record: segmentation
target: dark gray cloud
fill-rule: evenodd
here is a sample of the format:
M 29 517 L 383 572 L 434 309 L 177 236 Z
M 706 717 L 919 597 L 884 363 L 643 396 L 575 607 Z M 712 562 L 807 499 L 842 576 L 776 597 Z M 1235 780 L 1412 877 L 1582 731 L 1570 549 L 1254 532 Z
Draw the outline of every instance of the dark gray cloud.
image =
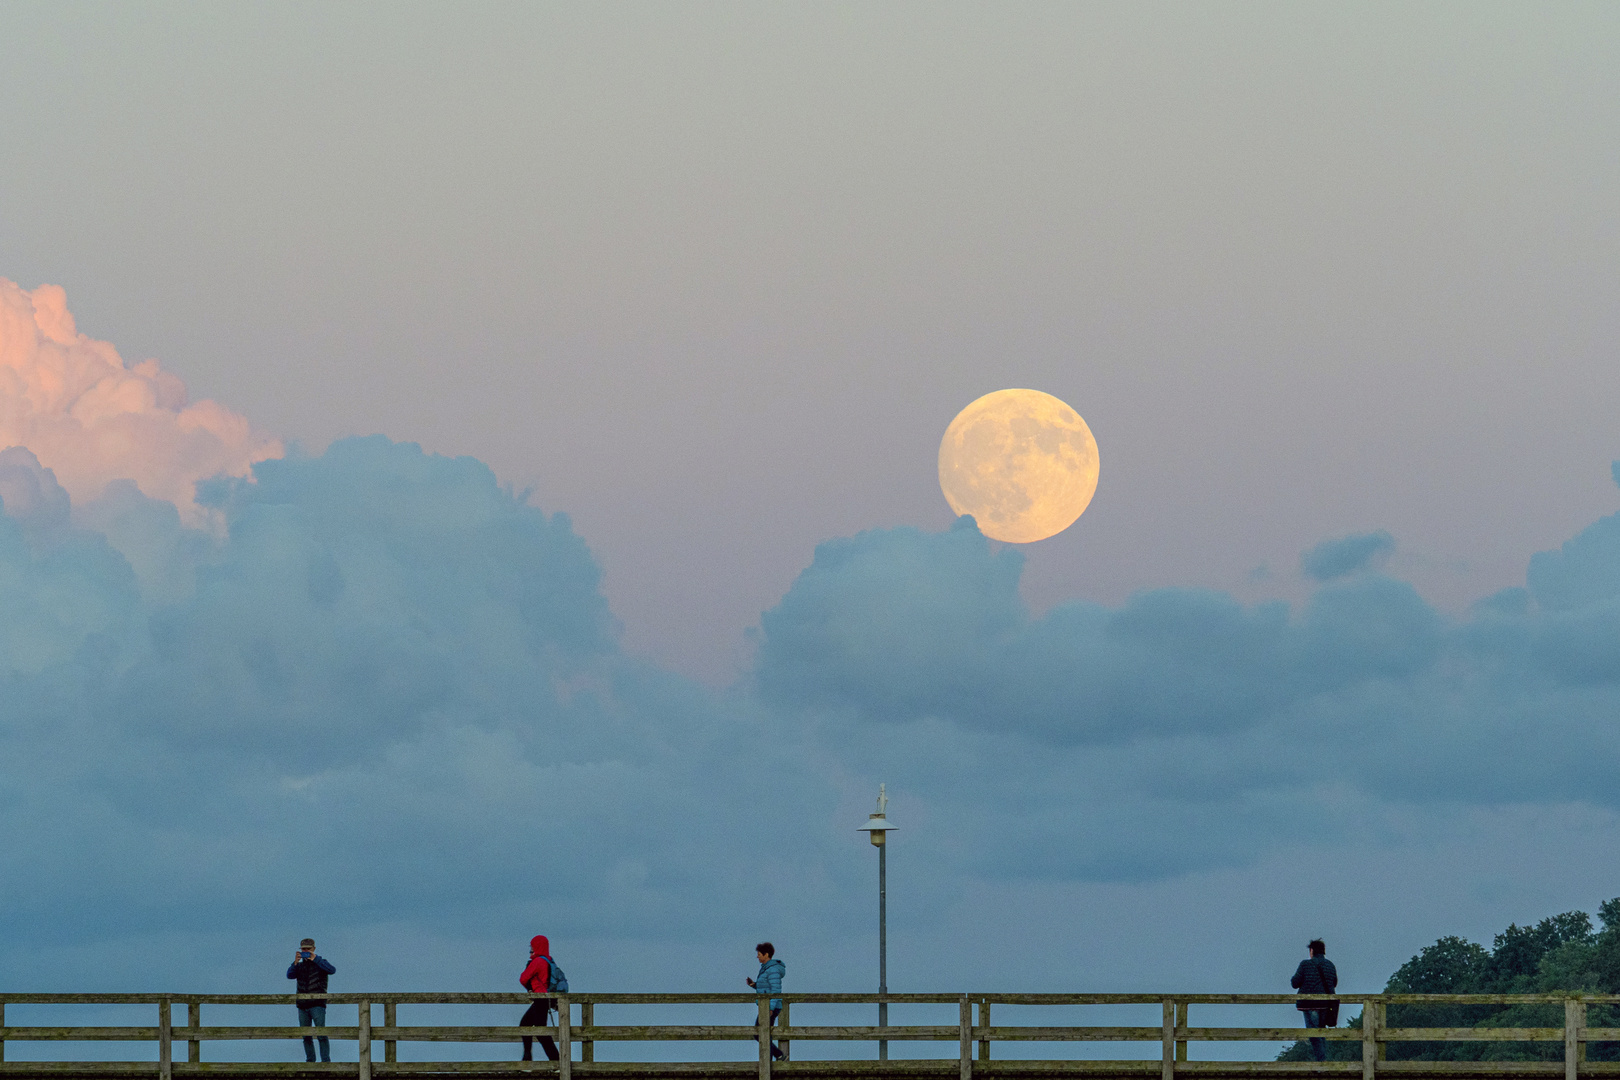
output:
M 1323 541 L 1301 555 L 1301 569 L 1305 575 L 1319 582 L 1324 582 L 1343 577 L 1366 569 L 1385 558 L 1395 549 L 1395 539 L 1386 531 L 1380 530 L 1370 533 L 1349 535 L 1339 539 Z

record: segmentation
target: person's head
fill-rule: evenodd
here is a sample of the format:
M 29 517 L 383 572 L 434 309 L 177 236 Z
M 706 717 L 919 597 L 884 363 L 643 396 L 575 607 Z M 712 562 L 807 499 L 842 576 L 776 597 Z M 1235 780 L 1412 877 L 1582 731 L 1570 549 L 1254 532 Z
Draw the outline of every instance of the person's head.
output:
M 531 940 L 531 957 L 539 955 L 549 955 L 549 939 L 544 935 L 536 935 Z
M 1309 953 L 1313 956 L 1325 956 L 1325 943 L 1320 939 L 1313 939 L 1308 944 Z
M 763 963 L 774 957 L 774 945 L 769 942 L 763 942 L 756 945 L 756 954 L 760 962 Z
M 315 947 L 314 939 L 306 937 L 300 943 L 300 951 L 313 954 Z

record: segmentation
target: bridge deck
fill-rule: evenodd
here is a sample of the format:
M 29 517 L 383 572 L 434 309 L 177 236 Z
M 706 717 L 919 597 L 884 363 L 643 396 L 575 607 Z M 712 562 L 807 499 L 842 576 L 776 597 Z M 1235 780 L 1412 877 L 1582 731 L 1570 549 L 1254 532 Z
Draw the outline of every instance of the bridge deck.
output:
M 1157 1061 L 993 1060 L 973 1063 L 972 1075 L 989 1080 L 1160 1080 L 1163 1066 Z M 775 1063 L 771 1075 L 780 1080 L 957 1080 L 960 1074 L 957 1060 L 821 1061 Z M 1182 1061 L 1174 1064 L 1175 1077 L 1214 1080 L 1360 1080 L 1363 1071 L 1361 1062 L 1292 1062 Z M 1437 1062 L 1395 1061 L 1378 1063 L 1377 1074 L 1409 1080 L 1503 1080 L 1508 1077 L 1553 1078 L 1565 1074 L 1564 1062 Z M 381 1080 L 394 1077 L 415 1080 L 474 1076 L 487 1080 L 531 1080 L 558 1076 L 557 1062 L 507 1062 L 440 1062 L 372 1063 L 370 1075 Z M 581 1080 L 692 1080 L 703 1077 L 753 1080 L 759 1069 L 754 1062 L 682 1063 L 575 1063 L 570 1072 Z M 171 1067 L 173 1077 L 229 1077 L 235 1080 L 327 1080 L 359 1076 L 359 1063 L 174 1063 Z M 152 1080 L 159 1076 L 159 1062 L 15 1062 L 0 1063 L 0 1077 L 83 1077 L 101 1080 Z M 1620 1062 L 1580 1063 L 1580 1077 L 1620 1077 Z

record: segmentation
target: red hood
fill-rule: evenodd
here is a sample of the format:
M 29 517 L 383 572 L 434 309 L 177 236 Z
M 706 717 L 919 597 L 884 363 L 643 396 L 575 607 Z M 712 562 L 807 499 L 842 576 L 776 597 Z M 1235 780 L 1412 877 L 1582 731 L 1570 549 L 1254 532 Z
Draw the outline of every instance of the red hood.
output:
M 537 935 L 531 939 L 531 956 L 543 954 L 549 956 L 549 939 L 543 935 Z

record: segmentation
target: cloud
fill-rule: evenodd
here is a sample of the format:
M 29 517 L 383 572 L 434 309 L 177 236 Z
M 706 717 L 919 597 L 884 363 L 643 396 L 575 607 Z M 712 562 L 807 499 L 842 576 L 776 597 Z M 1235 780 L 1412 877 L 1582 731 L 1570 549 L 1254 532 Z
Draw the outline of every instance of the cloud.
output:
M 114 480 L 131 479 L 145 495 L 173 503 L 190 523 L 198 520 L 192 492 L 196 482 L 217 475 L 246 476 L 252 463 L 281 455 L 281 443 L 254 430 L 245 418 L 212 401 L 189 402 L 184 382 L 149 359 L 129 368 L 110 344 L 79 333 L 61 287 L 46 284 L 30 292 L 0 278 L 0 447 L 25 446 L 53 471 L 62 487 L 78 501 L 96 497 Z
M 1116 610 L 1085 603 L 1059 604 L 1040 619 L 1031 618 L 1018 592 L 1021 557 L 1009 551 L 994 552 L 967 517 L 948 533 L 931 535 L 909 528 L 869 532 L 825 544 L 780 603 L 763 617 L 756 676 L 763 699 L 777 705 L 852 710 L 879 723 L 935 716 L 984 730 L 1029 736 L 1056 743 L 1102 744 L 1244 728 L 1322 692 L 1372 679 L 1406 677 L 1433 664 L 1441 641 L 1441 619 L 1404 583 L 1374 576 L 1319 591 L 1297 620 L 1281 602 L 1247 608 L 1226 594 L 1197 588 L 1144 591 Z
M 483 464 L 372 436 L 197 477 L 194 514 L 124 478 L 79 493 L 32 447 L 0 450 L 0 802 L 9 841 L 0 848 L 0 921 L 13 943 L 96 943 L 99 959 L 178 929 L 227 941 L 272 929 L 404 927 L 414 941 L 500 936 L 520 943 L 541 924 L 561 937 L 702 943 L 804 932 L 847 943 L 867 890 L 851 831 L 880 778 L 902 806 L 911 918 L 926 925 L 974 883 L 1142 882 L 1258 864 L 1304 849 L 1375 847 L 1481 812 L 1586 807 L 1608 821 L 1620 807 L 1612 777 L 1620 732 L 1620 517 L 1605 518 L 1529 564 L 1528 587 L 1486 598 L 1464 619 L 1441 615 L 1406 583 L 1367 567 L 1394 542 L 1381 532 L 1319 545 L 1317 588 L 1301 605 L 1247 604 L 1214 589 L 1149 589 L 1116 606 L 1065 602 L 1035 616 L 1019 596 L 1022 555 L 990 544 L 968 518 L 941 533 L 898 527 L 827 541 L 761 622 L 755 668 L 736 687 L 717 693 L 623 654 L 592 552 L 563 515 L 528 505 Z
M 1377 561 L 1387 557 L 1394 550 L 1395 542 L 1390 533 L 1381 530 L 1369 533 L 1349 535 L 1339 539 L 1323 541 L 1301 556 L 1301 569 L 1305 575 L 1319 582 L 1323 582 L 1347 576 L 1366 569 Z
M 1559 550 L 1536 553 L 1531 559 L 1527 573 L 1527 582 L 1530 592 L 1541 607 L 1556 611 L 1571 611 L 1595 603 L 1620 597 L 1620 513 L 1601 519 L 1567 542 Z M 1616 462 L 1617 483 L 1620 483 L 1620 462 Z
M 487 466 L 376 437 L 338 442 L 320 456 L 258 462 L 252 479 L 205 485 L 204 500 L 226 523 L 222 535 L 188 529 L 174 510 L 127 485 L 66 516 L 63 489 L 25 450 L 0 455 L 0 703 L 0 802 L 12 836 L 0 852 L 0 897 L 11 932 L 97 939 L 185 925 L 239 931 L 309 909 L 314 881 L 323 925 L 402 917 L 464 933 L 504 925 L 516 935 L 543 908 L 547 925 L 575 935 L 607 926 L 677 935 L 728 917 L 763 894 L 752 881 L 776 840 L 773 799 L 799 815 L 828 799 L 829 787 L 783 764 L 795 745 L 769 738 L 756 711 L 623 656 L 591 553 L 563 515 L 545 514 L 498 484 Z M 148 596 L 131 564 L 142 560 L 187 586 Z M 800 845 L 799 872 L 813 872 L 815 843 Z M 117 535 L 124 554 L 88 521 Z
M 0 518 L 0 655 L 0 692 L 9 694 L 3 714 L 8 727 L 20 718 L 21 687 L 31 677 L 56 672 L 62 694 L 52 702 L 57 707 L 80 699 L 83 688 L 71 666 L 86 649 L 128 639 L 139 616 L 139 596 L 132 570 L 101 535 L 75 530 L 69 522 L 69 498 L 53 477 L 25 448 L 10 448 L 0 453 L 0 494 L 5 512 Z
M 1018 562 L 992 549 L 966 521 L 945 534 L 883 529 L 828 543 L 763 622 L 755 676 L 762 701 L 817 718 L 825 737 L 919 792 L 949 831 L 972 839 L 956 855 L 977 874 L 1098 879 L 1150 877 L 1243 863 L 1280 848 L 1378 834 L 1412 807 L 1586 804 L 1615 811 L 1620 800 L 1607 778 L 1620 747 L 1620 517 L 1598 521 L 1561 548 L 1531 560 L 1530 589 L 1498 594 L 1462 621 L 1443 616 L 1402 581 L 1369 572 L 1328 581 L 1295 611 L 1277 603 L 1247 606 L 1220 592 L 1182 589 L 1149 590 L 1116 607 L 1068 602 L 1034 618 L 1018 601 Z M 1335 571 L 1361 565 L 1394 541 L 1376 534 L 1322 545 Z
M 1440 615 L 1403 582 L 1371 572 L 1324 584 L 1297 610 L 1196 589 L 1152 589 L 1117 607 L 1069 602 L 1034 617 L 1018 595 L 1022 556 L 990 545 L 968 519 L 947 531 L 875 530 L 828 542 L 762 621 L 756 669 L 733 691 L 716 693 L 623 655 L 592 554 L 564 517 L 526 505 L 479 463 L 372 436 L 256 464 L 251 477 L 209 480 L 198 497 L 221 531 L 190 529 L 174 506 L 123 482 L 80 504 L 28 450 L 0 452 L 0 800 L 15 839 L 0 855 L 0 900 L 16 933 L 124 939 L 184 924 L 237 935 L 309 909 L 308 881 L 318 879 L 324 926 L 401 920 L 434 933 L 522 932 L 542 909 L 547 926 L 569 934 L 710 938 L 769 904 L 790 925 L 847 911 L 847 825 L 880 777 L 903 802 L 921 904 L 946 905 L 971 880 L 1144 881 L 1251 864 L 1292 848 L 1363 842 L 1458 807 L 1619 803 L 1610 780 L 1620 699 L 1620 600 L 1606 595 L 1608 518 L 1535 565 L 1557 567 L 1569 607 L 1498 596 L 1462 621 Z

